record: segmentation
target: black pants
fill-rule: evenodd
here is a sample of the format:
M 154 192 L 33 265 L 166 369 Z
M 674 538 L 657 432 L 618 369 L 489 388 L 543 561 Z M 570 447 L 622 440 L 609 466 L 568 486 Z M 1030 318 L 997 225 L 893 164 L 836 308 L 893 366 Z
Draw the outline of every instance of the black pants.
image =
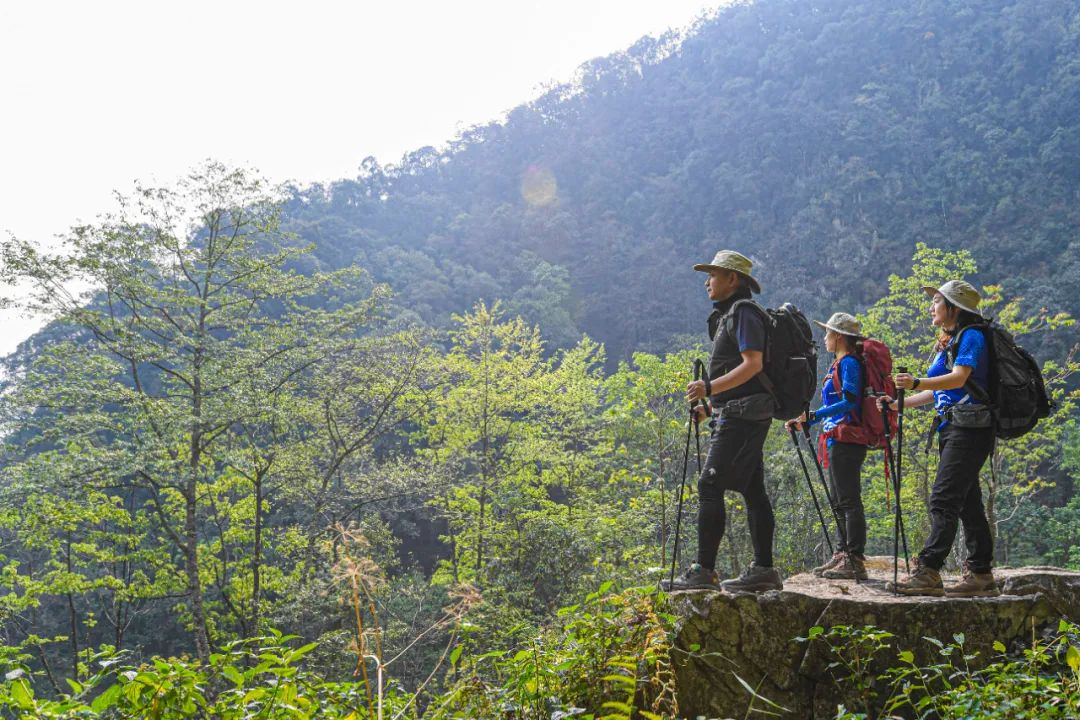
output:
M 714 569 L 719 546 L 725 531 L 726 517 L 723 491 L 732 490 L 740 493 L 745 497 L 750 535 L 756 564 L 765 568 L 773 565 L 772 551 L 774 524 L 774 514 L 764 485 L 763 447 L 770 425 L 770 420 L 747 420 L 724 418 L 713 431 L 708 455 L 698 482 L 699 499 L 698 534 L 698 562 L 705 568 Z
M 863 445 L 839 442 L 833 442 L 828 451 L 831 493 L 836 504 L 838 520 L 842 523 L 846 537 L 846 546 L 842 536 L 839 543 L 840 550 L 861 557 L 865 555 L 866 533 L 866 521 L 861 495 L 861 469 L 867 453 L 867 447 Z
M 968 556 L 968 566 L 974 572 L 989 572 L 993 558 L 992 538 L 981 496 L 979 473 L 993 447 L 993 436 L 991 428 L 979 429 L 960 428 L 949 425 L 939 435 L 939 465 L 930 498 L 931 531 L 919 558 L 928 567 L 939 571 L 953 546 L 959 520 L 963 526 Z

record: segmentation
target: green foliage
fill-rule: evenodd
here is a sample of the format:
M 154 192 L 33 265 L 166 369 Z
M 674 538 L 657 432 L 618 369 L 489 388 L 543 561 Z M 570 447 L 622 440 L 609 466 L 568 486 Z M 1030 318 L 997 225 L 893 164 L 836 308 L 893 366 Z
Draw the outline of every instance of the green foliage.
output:
M 456 318 L 460 328 L 451 333 L 451 347 L 438 366 L 444 383 L 427 404 L 421 456 L 431 462 L 432 470 L 449 480 L 429 503 L 447 520 L 451 557 L 445 561 L 435 579 L 448 582 L 473 582 L 484 586 L 497 578 L 515 577 L 527 583 L 549 583 L 558 570 L 573 580 L 590 559 L 576 536 L 575 510 L 582 486 L 595 478 L 592 450 L 595 432 L 592 422 L 600 404 L 598 367 L 603 350 L 587 339 L 555 358 L 545 360 L 538 330 L 527 327 L 521 319 L 504 319 L 498 305 L 490 308 L 480 303 L 470 314 Z M 539 597 L 551 599 L 560 587 L 555 585 Z
M 96 717 L 138 720 L 187 720 L 194 718 L 240 719 L 245 718 L 303 719 L 315 717 L 343 720 L 369 720 L 375 714 L 366 701 L 362 683 L 333 683 L 306 668 L 304 659 L 316 645 L 295 646 L 296 637 L 272 631 L 270 635 L 230 642 L 210 656 L 208 666 L 183 658 L 155 658 L 148 663 L 134 664 L 124 655 L 108 647 L 88 657 L 82 676 L 68 682 L 70 691 L 55 700 L 37 697 L 28 667 L 17 660 L 6 662 L 4 681 L 0 683 L 0 716 L 66 719 Z M 384 700 L 384 711 L 395 712 L 410 700 L 394 689 Z
M 305 580 L 319 560 L 316 539 L 336 517 L 347 517 L 366 486 L 355 478 L 357 467 L 385 429 L 417 412 L 404 404 L 404 390 L 414 385 L 423 356 L 422 333 L 388 332 L 380 318 L 389 289 L 371 283 L 361 269 L 299 273 L 311 250 L 281 230 L 279 197 L 262 179 L 209 162 L 171 188 L 139 188 L 133 197 L 121 199 L 120 212 L 71 231 L 63 252 L 53 255 L 15 238 L 2 245 L 4 279 L 29 283 L 26 309 L 48 313 L 65 335 L 16 372 L 17 382 L 3 398 L 4 421 L 16 431 L 4 451 L 2 471 L 5 507 L 26 507 L 27 513 L 5 512 L 0 523 L 22 547 L 25 555 L 7 566 L 6 583 L 20 591 L 7 604 L 34 608 L 42 596 L 66 599 L 74 654 L 95 625 L 85 601 L 112 594 L 107 613 L 119 647 L 141 601 L 183 596 L 180 623 L 190 631 L 198 657 L 207 663 L 210 638 L 258 636 L 267 608 Z M 91 288 L 78 297 L 68 293 L 67 285 Z
M 682 397 L 691 374 L 690 369 L 698 353 L 685 351 L 662 356 L 635 352 L 631 363 L 623 363 L 605 381 L 607 404 L 605 412 L 612 450 L 618 460 L 611 479 L 621 487 L 632 488 L 625 510 L 641 530 L 648 530 L 649 545 L 625 548 L 625 558 L 651 559 L 661 569 L 669 566 L 675 523 L 673 512 L 678 503 L 688 417 L 687 405 Z M 687 470 L 687 483 L 683 491 L 687 505 L 684 511 L 691 518 L 696 497 L 692 490 L 696 483 L 693 459 Z M 693 534 L 688 522 L 683 527 L 680 543 L 684 557 L 693 552 L 693 544 L 688 543 Z
M 88 656 L 66 692 L 53 699 L 39 697 L 24 648 L 0 647 L 0 717 L 74 718 L 78 717 L 147 718 L 338 718 L 342 720 L 371 720 L 381 708 L 383 716 L 433 719 L 495 717 L 509 712 L 518 718 L 582 717 L 630 720 L 631 716 L 654 719 L 676 717 L 674 675 L 670 662 L 672 618 L 656 610 L 663 597 L 639 588 L 613 593 L 609 582 L 578 605 L 560 609 L 554 624 L 507 652 L 486 652 L 465 623 L 466 638 L 448 656 L 453 669 L 445 691 L 430 697 L 423 713 L 414 705 L 415 698 L 391 685 L 380 693 L 367 682 L 332 682 L 310 669 L 306 660 L 316 649 L 316 642 L 297 646 L 296 637 L 278 633 L 226 643 L 203 664 L 183 658 L 155 658 L 148 663 L 131 664 L 127 656 L 108 646 Z
M 1030 647 L 1024 649 L 1020 660 L 1006 657 L 1004 644 L 994 643 L 998 658 L 982 669 L 973 669 L 971 665 L 979 655 L 964 648 L 964 636 L 958 633 L 948 645 L 928 637 L 943 659 L 940 663 L 924 666 L 915 665 L 909 654 L 900 656 L 901 664 L 885 674 L 894 693 L 885 706 L 888 711 L 906 710 L 921 718 L 967 718 L 972 716 L 991 718 L 1071 718 L 1080 713 L 1080 653 L 1077 626 L 1062 620 L 1056 633 L 1047 642 L 1035 638 Z
M 864 713 L 871 714 L 879 696 L 874 662 L 878 654 L 891 646 L 893 634 L 871 626 L 858 627 L 846 626 L 832 626 L 827 631 L 821 626 L 813 626 L 806 637 L 795 638 L 799 642 L 819 642 L 825 644 L 833 660 L 825 666 L 834 682 L 843 690 L 844 700 L 862 708 Z
M 878 712 L 944 720 L 968 718 L 1071 718 L 1080 713 L 1080 628 L 1064 619 L 1043 639 L 1033 635 L 1031 643 L 1016 654 L 1008 654 L 1004 643 L 993 642 L 994 658 L 984 662 L 978 652 L 966 648 L 964 634 L 956 634 L 948 644 L 934 638 L 924 638 L 941 661 L 926 664 L 918 662 L 915 653 L 907 649 L 897 651 L 895 665 L 881 669 L 884 652 L 892 648 L 891 634 L 872 627 L 856 628 L 845 626 L 811 628 L 808 638 L 798 640 L 824 643 L 833 660 L 827 668 L 847 698 L 851 698 L 862 711 L 852 711 L 841 704 L 836 717 L 846 719 L 873 717 Z
M 496 717 L 507 713 L 522 720 L 577 717 L 591 719 L 628 720 L 632 717 L 652 718 L 677 717 L 670 641 L 673 618 L 656 610 L 660 598 L 654 590 L 631 589 L 612 593 L 612 583 L 605 583 L 582 603 L 560 609 L 555 624 L 521 645 L 505 651 L 456 653 L 454 675 L 446 695 L 435 702 L 425 719 Z M 470 650 L 478 645 L 474 638 L 465 645 Z

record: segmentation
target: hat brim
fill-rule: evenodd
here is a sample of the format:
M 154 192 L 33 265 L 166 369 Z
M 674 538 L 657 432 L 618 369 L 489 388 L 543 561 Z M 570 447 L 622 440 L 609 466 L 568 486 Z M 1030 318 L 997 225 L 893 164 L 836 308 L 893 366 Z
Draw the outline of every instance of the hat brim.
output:
M 839 328 L 816 320 L 812 320 L 813 323 L 826 330 L 830 330 L 843 335 L 860 339 L 867 339 L 866 335 L 854 333 Z
M 930 286 L 922 286 L 923 291 L 930 297 L 933 298 L 936 294 L 940 294 L 948 299 L 950 303 L 961 309 L 971 313 L 981 318 L 983 316 L 981 312 L 958 301 L 954 298 L 948 296 L 941 292 L 941 289 Z
M 731 268 L 709 264 L 694 264 L 693 270 L 701 272 L 710 272 L 723 270 L 728 271 L 735 272 L 747 279 L 751 289 L 754 293 L 761 294 L 761 287 L 757 280 L 751 276 Z

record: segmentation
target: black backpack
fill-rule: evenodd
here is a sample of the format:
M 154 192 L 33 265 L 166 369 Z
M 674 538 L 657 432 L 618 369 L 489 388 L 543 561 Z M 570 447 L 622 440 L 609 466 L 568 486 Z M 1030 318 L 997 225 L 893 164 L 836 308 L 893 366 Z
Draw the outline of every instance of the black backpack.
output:
M 750 304 L 763 314 L 766 320 L 767 340 L 764 356 L 764 371 L 759 376 L 763 385 L 773 398 L 775 403 L 773 418 L 785 421 L 797 417 L 807 409 L 817 389 L 817 347 L 810 324 L 804 314 L 794 305 L 785 302 L 779 309 L 767 309 L 752 300 L 739 300 L 730 308 L 729 315 L 741 304 Z
M 999 324 L 989 320 L 984 323 L 964 327 L 946 351 L 946 365 L 951 371 L 962 334 L 972 328 L 981 328 L 986 336 L 990 362 L 989 395 L 970 379 L 965 388 L 973 397 L 991 408 L 996 436 L 1001 439 L 1018 438 L 1033 429 L 1039 420 L 1049 416 L 1054 405 L 1046 390 L 1041 370 L 1032 355 L 1016 343 L 1012 335 Z

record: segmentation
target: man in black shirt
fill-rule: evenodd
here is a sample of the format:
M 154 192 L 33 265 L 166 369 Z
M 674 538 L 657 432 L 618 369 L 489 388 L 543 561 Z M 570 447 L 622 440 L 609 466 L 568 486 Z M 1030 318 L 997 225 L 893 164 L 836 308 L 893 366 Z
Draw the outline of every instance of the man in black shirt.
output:
M 758 592 L 782 588 L 782 580 L 772 561 L 774 516 L 764 483 L 763 446 L 768 432 L 774 403 L 758 376 L 763 369 L 768 317 L 762 308 L 752 301 L 752 293 L 760 293 L 760 284 L 751 276 L 752 261 L 735 251 L 719 251 L 711 263 L 694 265 L 695 270 L 709 273 L 705 285 L 714 306 L 708 325 L 713 344 L 708 381 L 693 381 L 687 387 L 687 399 L 692 403 L 707 396 L 714 419 L 709 452 L 699 480 L 698 557 L 671 585 L 671 589 L 718 588 L 731 592 Z M 745 497 L 754 561 L 737 578 L 720 583 L 714 566 L 726 523 L 724 493 L 727 489 L 739 492 Z

